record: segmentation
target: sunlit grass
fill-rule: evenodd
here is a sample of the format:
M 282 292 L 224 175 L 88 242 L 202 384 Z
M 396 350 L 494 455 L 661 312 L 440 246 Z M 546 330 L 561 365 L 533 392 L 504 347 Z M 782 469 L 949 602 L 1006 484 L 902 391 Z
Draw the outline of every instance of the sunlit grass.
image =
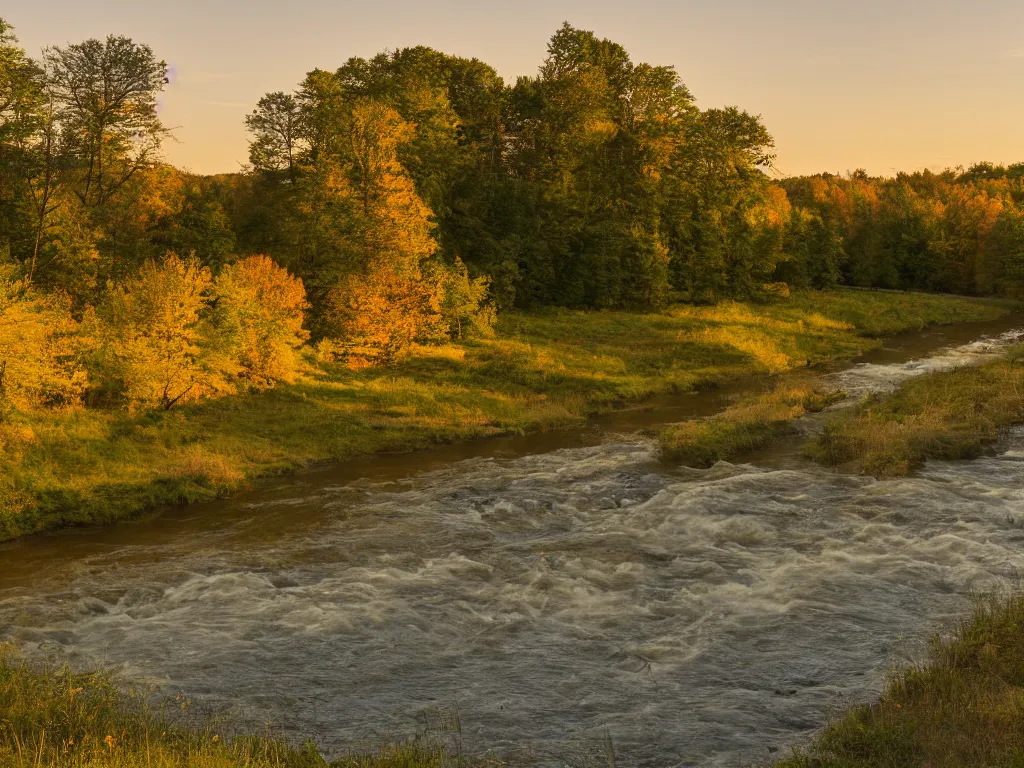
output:
M 825 390 L 809 381 L 779 381 L 769 392 L 746 397 L 718 414 L 707 418 L 679 423 L 662 429 L 659 437 L 661 457 L 667 461 L 700 468 L 709 467 L 719 461 L 731 459 L 746 452 L 766 446 L 776 438 L 791 432 L 793 420 L 811 412 L 817 412 L 845 397 L 844 393 Z
M 257 394 L 232 396 L 172 410 L 131 416 L 121 411 L 96 409 L 19 415 L 3 426 L 6 444 L 0 459 L 0 538 L 63 525 L 112 521 L 161 505 L 212 499 L 230 493 L 256 477 L 292 471 L 310 464 L 379 452 L 421 449 L 432 444 L 510 433 L 523 433 L 579 423 L 589 415 L 666 392 L 688 392 L 752 374 L 769 374 L 854 355 L 879 344 L 874 335 L 944 323 L 989 320 L 1006 313 L 1012 305 L 998 301 L 850 290 L 825 293 L 799 293 L 775 304 L 751 305 L 729 302 L 713 307 L 681 306 L 650 314 L 554 310 L 533 314 L 507 314 L 499 320 L 496 337 L 420 349 L 397 367 L 354 370 L 308 357 L 300 380 Z

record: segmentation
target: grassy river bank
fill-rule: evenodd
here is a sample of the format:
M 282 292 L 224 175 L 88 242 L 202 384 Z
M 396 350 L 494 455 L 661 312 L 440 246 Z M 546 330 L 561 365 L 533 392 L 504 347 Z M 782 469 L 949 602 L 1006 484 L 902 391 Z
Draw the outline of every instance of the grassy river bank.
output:
M 397 367 L 357 371 L 318 362 L 310 354 L 300 380 L 260 394 L 227 397 L 188 407 L 133 416 L 121 411 L 95 409 L 34 413 L 0 424 L 0 539 L 71 525 L 102 523 L 130 517 L 160 506 L 207 500 L 234 492 L 255 478 L 289 472 L 313 463 L 342 460 L 362 455 L 420 449 L 436 443 L 562 427 L 579 422 L 590 415 L 668 391 L 687 392 L 755 374 L 772 374 L 854 356 L 881 344 L 880 337 L 935 325 L 990 320 L 1009 312 L 1013 303 L 948 296 L 844 290 L 832 292 L 805 292 L 767 305 L 727 303 L 712 307 L 679 306 L 653 314 L 558 311 L 503 316 L 494 338 L 420 349 Z
M 730 304 L 707 308 L 681 307 L 653 315 L 563 312 L 505 317 L 495 339 L 424 350 L 395 370 L 354 372 L 312 363 L 300 383 L 257 396 L 222 400 L 171 413 L 133 418 L 121 413 L 71 412 L 23 422 L 18 427 L 32 434 L 19 442 L 17 456 L 6 455 L 3 478 L 28 501 L 5 514 L 6 536 L 46 527 L 111 520 L 164 503 L 196 500 L 231 491 L 259 475 L 377 451 L 409 450 L 439 441 L 554 427 L 669 389 L 687 391 L 755 373 L 773 374 L 858 354 L 880 344 L 879 337 L 931 325 L 993 319 L 1011 309 L 1006 303 L 931 296 L 844 291 L 826 294 L 800 294 L 783 303 L 761 306 Z M 185 699 L 159 699 L 123 686 L 105 675 L 34 665 L 0 654 L 0 765 L 90 768 L 267 767 L 322 768 L 328 764 L 312 745 L 289 744 L 271 734 L 234 734 L 218 720 L 193 714 Z M 1020 672 L 1015 633 L 1024 608 L 1016 602 L 1011 607 L 988 607 L 952 646 L 936 646 L 934 665 L 899 677 L 877 707 L 858 710 L 829 730 L 818 745 L 786 766 L 922 765 L 915 737 L 931 732 L 900 721 L 901 711 L 955 713 L 963 725 L 979 701 L 1001 717 L 1016 714 L 1022 697 L 995 689 Z M 340 768 L 408 768 L 502 764 L 489 758 L 465 759 L 454 733 L 443 734 L 352 754 L 331 764 Z M 819 407 L 822 395 L 810 384 L 789 383 L 771 392 L 768 414 Z M 989 738 L 989 758 L 1008 740 Z M 940 765 L 1012 764 L 974 761 Z M 861 742 L 878 747 L 857 754 Z M 945 727 L 933 717 L 928 728 Z
M 981 600 L 973 616 L 962 624 L 948 642 L 933 638 L 930 654 L 923 663 L 897 671 L 876 703 L 856 708 L 827 727 L 809 748 L 778 764 L 774 768 L 946 768 L 1009 768 L 1024 764 L 1024 596 L 992 597 Z
M 825 426 L 823 433 L 808 446 L 808 456 L 822 463 L 880 477 L 908 475 L 928 459 L 967 459 L 976 457 L 997 440 L 1002 430 L 1011 425 L 1024 422 L 1024 345 L 1016 345 L 1004 356 L 981 365 L 932 374 L 908 381 L 892 394 L 871 397 Z

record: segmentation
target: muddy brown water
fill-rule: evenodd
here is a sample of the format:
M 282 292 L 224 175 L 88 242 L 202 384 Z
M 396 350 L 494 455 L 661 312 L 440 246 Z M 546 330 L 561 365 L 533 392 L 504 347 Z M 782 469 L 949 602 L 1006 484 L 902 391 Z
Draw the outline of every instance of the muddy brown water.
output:
M 1024 435 L 1012 432 L 996 455 L 971 462 L 932 462 L 918 477 L 885 481 L 845 476 L 771 454 L 701 471 L 662 466 L 644 429 L 718 411 L 739 391 L 759 385 L 748 380 L 717 391 L 664 398 L 592 420 L 576 429 L 442 446 L 424 453 L 367 458 L 264 483 L 228 501 L 173 510 L 132 523 L 0 544 L 0 633 L 30 654 L 50 654 L 82 667 L 105 666 L 231 714 L 241 727 L 272 723 L 291 737 L 314 737 L 327 753 L 417 731 L 426 722 L 459 713 L 465 750 L 493 749 L 514 761 L 545 765 L 580 764 L 610 736 L 623 766 L 734 765 L 763 760 L 805 739 L 841 706 L 872 697 L 892 663 L 916 652 L 930 631 L 967 610 L 971 593 L 1013 585 L 1024 562 Z M 818 372 L 856 395 L 896 385 L 907 377 L 984 360 L 1009 344 L 1024 320 L 1014 317 L 993 323 L 949 327 L 900 336 L 853 363 Z

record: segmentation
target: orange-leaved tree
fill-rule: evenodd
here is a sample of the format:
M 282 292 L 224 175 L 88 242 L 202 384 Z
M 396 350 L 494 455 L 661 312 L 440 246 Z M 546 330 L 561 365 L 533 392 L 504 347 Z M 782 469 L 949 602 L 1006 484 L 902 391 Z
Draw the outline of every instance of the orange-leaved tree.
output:
M 300 364 L 298 351 L 310 335 L 303 327 L 304 313 L 309 307 L 303 282 L 265 255 L 255 255 L 225 266 L 215 280 L 214 287 L 216 309 L 214 314 L 217 331 L 232 347 L 232 353 L 239 365 L 238 376 L 257 389 L 271 388 L 277 381 L 293 382 Z
M 389 107 L 372 100 L 361 100 L 352 108 L 350 134 L 354 180 L 362 204 L 364 264 L 361 269 L 343 278 L 328 294 L 328 311 L 332 335 L 355 363 L 389 363 L 405 355 L 414 342 L 444 337 L 441 309 L 442 286 L 422 269 L 438 248 L 432 234 L 431 211 L 417 193 L 413 181 L 399 160 L 398 149 L 414 135 L 414 128 Z
M 427 283 L 419 267 L 385 259 L 376 259 L 366 271 L 343 279 L 328 297 L 330 314 L 336 324 L 340 343 L 352 365 L 356 367 L 368 364 L 387 364 L 397 361 L 408 353 L 414 342 L 435 339 L 443 336 L 444 325 L 440 307 L 441 291 Z

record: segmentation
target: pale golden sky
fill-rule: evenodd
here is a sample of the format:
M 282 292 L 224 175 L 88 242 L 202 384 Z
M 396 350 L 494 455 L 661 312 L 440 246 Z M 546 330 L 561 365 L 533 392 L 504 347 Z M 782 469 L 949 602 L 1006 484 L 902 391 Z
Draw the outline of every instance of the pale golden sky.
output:
M 865 168 L 873 174 L 970 164 L 982 160 L 1005 163 L 1024 161 L 1024 1 L 854 0 L 843 2 L 722 0 L 718 2 L 643 0 L 522 0 L 513 3 L 460 0 L 372 0 L 357 3 L 346 0 L 179 0 L 157 3 L 146 0 L 105 0 L 100 4 L 71 0 L 5 0 L 0 14 L 14 25 L 24 47 L 34 56 L 46 44 L 63 44 L 115 32 L 147 43 L 172 66 L 173 80 L 162 100 L 162 115 L 179 142 L 169 144 L 165 155 L 175 164 L 206 173 L 238 170 L 248 159 L 244 117 L 265 91 L 293 89 L 305 72 L 316 67 L 334 69 L 349 57 L 420 44 L 489 62 L 508 80 L 537 71 L 549 37 L 564 20 L 622 43 L 636 61 L 674 65 L 702 107 L 736 105 L 762 115 L 777 144 L 779 170 L 788 175 Z

